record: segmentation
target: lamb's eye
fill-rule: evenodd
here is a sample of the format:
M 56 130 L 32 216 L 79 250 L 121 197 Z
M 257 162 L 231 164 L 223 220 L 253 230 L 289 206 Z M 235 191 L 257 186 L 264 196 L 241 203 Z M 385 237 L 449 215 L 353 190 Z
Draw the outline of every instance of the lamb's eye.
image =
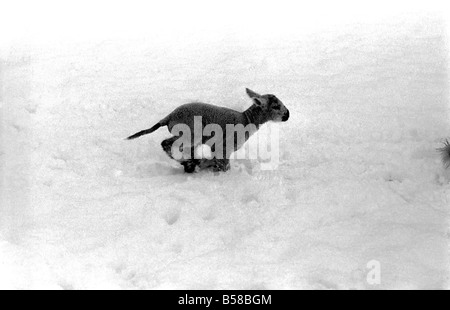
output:
M 273 106 L 272 109 L 276 110 L 280 110 L 280 106 Z

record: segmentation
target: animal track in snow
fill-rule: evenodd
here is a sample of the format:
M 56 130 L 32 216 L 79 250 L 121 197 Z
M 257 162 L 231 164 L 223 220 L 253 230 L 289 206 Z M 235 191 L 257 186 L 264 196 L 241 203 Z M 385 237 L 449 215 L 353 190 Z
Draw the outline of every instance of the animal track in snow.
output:
M 180 208 L 176 207 L 170 207 L 165 213 L 163 217 L 165 221 L 166 221 L 168 225 L 172 225 L 176 223 L 179 219 L 181 212 Z

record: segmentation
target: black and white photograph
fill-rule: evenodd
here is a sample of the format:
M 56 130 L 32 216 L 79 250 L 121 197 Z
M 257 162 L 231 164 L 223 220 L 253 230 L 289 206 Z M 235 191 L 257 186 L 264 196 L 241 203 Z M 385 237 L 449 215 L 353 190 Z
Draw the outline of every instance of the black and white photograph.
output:
M 0 290 L 135 290 L 179 292 L 170 301 L 173 305 L 277 304 L 276 291 L 309 290 L 449 290 L 450 286 L 450 8 L 445 1 L 284 1 L 172 1 L 25 1 L 0 1 Z M 217 298 L 205 294 L 213 291 L 235 293 Z

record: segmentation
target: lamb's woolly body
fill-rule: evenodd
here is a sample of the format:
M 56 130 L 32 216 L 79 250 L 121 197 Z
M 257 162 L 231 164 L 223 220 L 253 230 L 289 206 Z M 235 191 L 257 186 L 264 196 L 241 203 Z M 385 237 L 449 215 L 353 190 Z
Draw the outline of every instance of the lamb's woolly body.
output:
M 187 124 L 193 131 L 194 127 L 194 116 L 202 116 L 202 125 L 205 126 L 208 124 L 217 124 L 225 130 L 226 124 L 244 124 L 245 126 L 246 121 L 244 113 L 227 108 L 204 103 L 189 103 L 180 106 L 176 109 L 160 122 L 162 124 L 168 126 L 170 132 L 174 126 L 178 124 Z

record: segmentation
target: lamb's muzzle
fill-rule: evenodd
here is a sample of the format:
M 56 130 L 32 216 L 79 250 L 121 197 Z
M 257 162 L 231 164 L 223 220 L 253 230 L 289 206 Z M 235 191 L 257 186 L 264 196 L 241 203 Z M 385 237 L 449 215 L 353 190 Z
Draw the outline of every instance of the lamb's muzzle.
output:
M 283 117 L 282 120 L 284 122 L 288 120 L 289 118 L 289 110 L 287 110 L 287 111 Z

